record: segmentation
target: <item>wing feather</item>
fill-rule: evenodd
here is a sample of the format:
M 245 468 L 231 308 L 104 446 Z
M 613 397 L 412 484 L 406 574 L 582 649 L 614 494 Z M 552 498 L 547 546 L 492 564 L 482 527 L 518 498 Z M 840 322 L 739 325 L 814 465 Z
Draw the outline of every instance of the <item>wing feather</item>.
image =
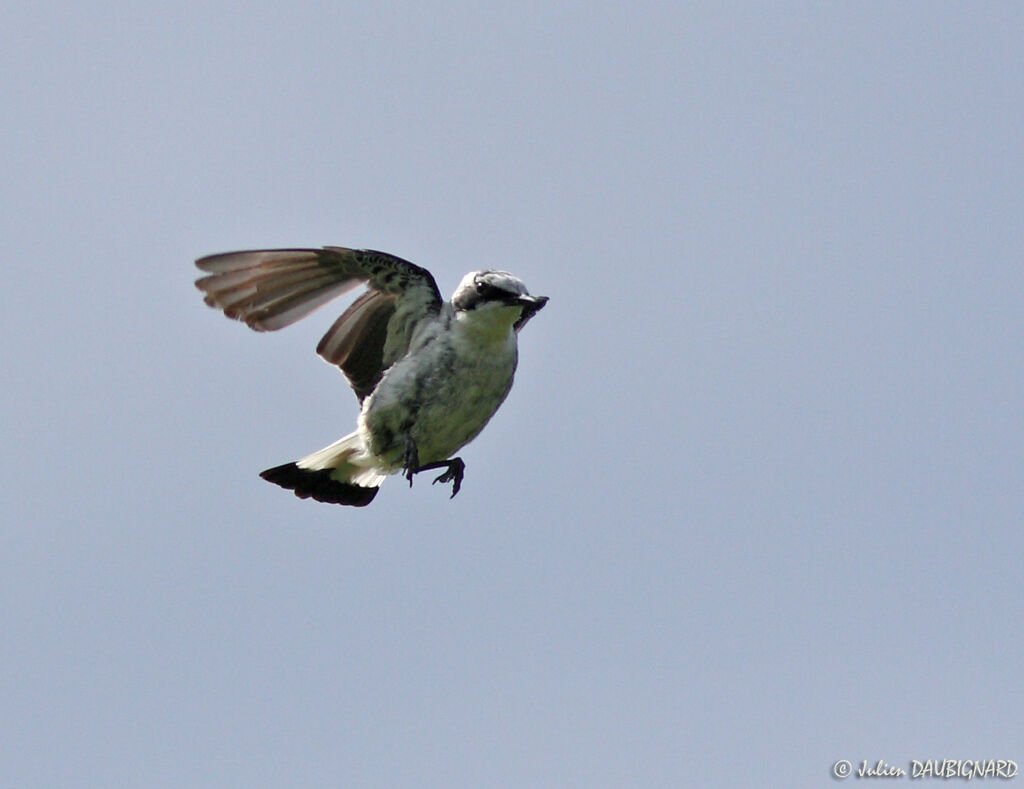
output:
M 344 371 L 360 401 L 373 390 L 386 366 L 384 362 L 384 350 L 388 335 L 390 322 L 395 313 L 395 297 L 375 290 L 369 290 L 361 296 L 337 319 L 318 344 L 317 351 L 326 361 L 339 367 Z
M 365 283 L 369 289 L 336 320 L 317 346 L 323 359 L 342 368 L 361 401 L 374 388 L 387 368 L 407 352 L 410 339 L 420 320 L 440 312 L 442 301 L 433 277 L 424 269 L 395 256 L 371 250 L 326 247 L 322 249 L 257 250 L 213 255 L 196 260 L 197 267 L 209 274 L 195 282 L 208 305 L 221 309 L 227 317 L 243 321 L 256 331 L 277 330 L 297 321 L 331 300 Z

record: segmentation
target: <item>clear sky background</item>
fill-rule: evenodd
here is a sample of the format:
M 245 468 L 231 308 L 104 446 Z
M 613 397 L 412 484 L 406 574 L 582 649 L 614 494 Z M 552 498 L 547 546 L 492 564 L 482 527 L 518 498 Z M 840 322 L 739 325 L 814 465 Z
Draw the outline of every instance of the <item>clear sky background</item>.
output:
M 5 787 L 640 786 L 701 785 L 828 786 L 833 761 L 1009 758 L 1024 763 L 1024 708 L 1021 557 L 1024 553 L 1024 11 L 1019 3 L 634 4 L 612 3 L 13 3 L 0 30 L 0 237 L 3 241 L 0 589 L 0 785 Z M 313 351 L 345 300 L 280 333 L 258 335 L 202 305 L 192 260 L 219 250 L 328 244 L 383 248 L 430 269 L 447 295 L 467 270 L 505 267 L 552 301 L 522 334 L 519 378 L 504 408 L 464 455 L 468 476 L 456 500 L 421 477 L 411 491 L 396 477 L 365 511 L 305 502 L 257 478 L 258 471 L 316 450 L 353 429 L 358 404 L 340 375 Z

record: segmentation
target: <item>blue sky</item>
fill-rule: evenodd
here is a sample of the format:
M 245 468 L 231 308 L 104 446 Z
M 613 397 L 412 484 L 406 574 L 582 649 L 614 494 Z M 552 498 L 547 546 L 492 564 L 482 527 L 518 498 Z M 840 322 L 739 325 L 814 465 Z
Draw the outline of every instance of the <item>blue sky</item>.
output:
M 1 232 L 8 280 L 0 295 L 7 385 L 0 390 L 2 495 L 0 784 L 14 786 L 666 786 L 714 780 L 770 786 L 823 786 L 835 760 L 1024 759 L 1021 609 L 1024 286 L 1023 19 L 1019 4 L 504 4 L 112 4 L 14 5 L 0 34 Z M 327 244 L 384 249 L 429 268 L 448 295 L 468 269 L 507 268 L 552 302 L 523 332 L 518 380 L 502 411 L 463 455 L 468 467 L 461 495 L 393 478 L 365 511 L 302 502 L 257 477 L 259 470 L 305 455 L 352 430 L 358 406 L 338 373 L 315 357 L 315 344 L 344 301 L 282 332 L 259 335 L 205 307 L 193 285 L 195 257 L 233 249 Z

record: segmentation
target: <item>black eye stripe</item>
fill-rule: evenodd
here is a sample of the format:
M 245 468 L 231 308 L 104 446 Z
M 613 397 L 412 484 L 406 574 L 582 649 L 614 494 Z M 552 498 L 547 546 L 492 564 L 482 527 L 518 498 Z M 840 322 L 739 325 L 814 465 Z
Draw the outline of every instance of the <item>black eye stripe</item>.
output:
M 482 280 L 478 280 L 475 284 L 476 291 L 484 300 L 492 300 L 503 299 L 511 295 L 506 291 Z

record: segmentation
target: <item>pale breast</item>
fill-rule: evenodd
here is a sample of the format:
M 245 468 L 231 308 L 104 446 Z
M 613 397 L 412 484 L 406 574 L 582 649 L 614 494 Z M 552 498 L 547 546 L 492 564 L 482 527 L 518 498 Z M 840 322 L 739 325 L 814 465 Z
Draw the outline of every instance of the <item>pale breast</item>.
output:
M 396 469 L 402 467 L 407 436 L 415 442 L 421 464 L 449 458 L 481 431 L 507 396 L 512 384 L 517 358 L 515 334 L 511 332 L 498 342 L 482 345 L 457 335 L 448 342 L 436 341 L 421 349 L 418 355 L 401 360 L 389 370 L 378 389 L 365 403 L 361 421 L 368 434 L 371 451 L 382 460 L 382 464 Z
M 487 423 L 507 396 L 513 381 L 514 361 L 489 359 L 470 365 L 456 365 L 450 378 L 439 386 L 437 398 L 424 404 L 411 432 L 419 451 L 421 464 L 448 458 L 475 437 Z

